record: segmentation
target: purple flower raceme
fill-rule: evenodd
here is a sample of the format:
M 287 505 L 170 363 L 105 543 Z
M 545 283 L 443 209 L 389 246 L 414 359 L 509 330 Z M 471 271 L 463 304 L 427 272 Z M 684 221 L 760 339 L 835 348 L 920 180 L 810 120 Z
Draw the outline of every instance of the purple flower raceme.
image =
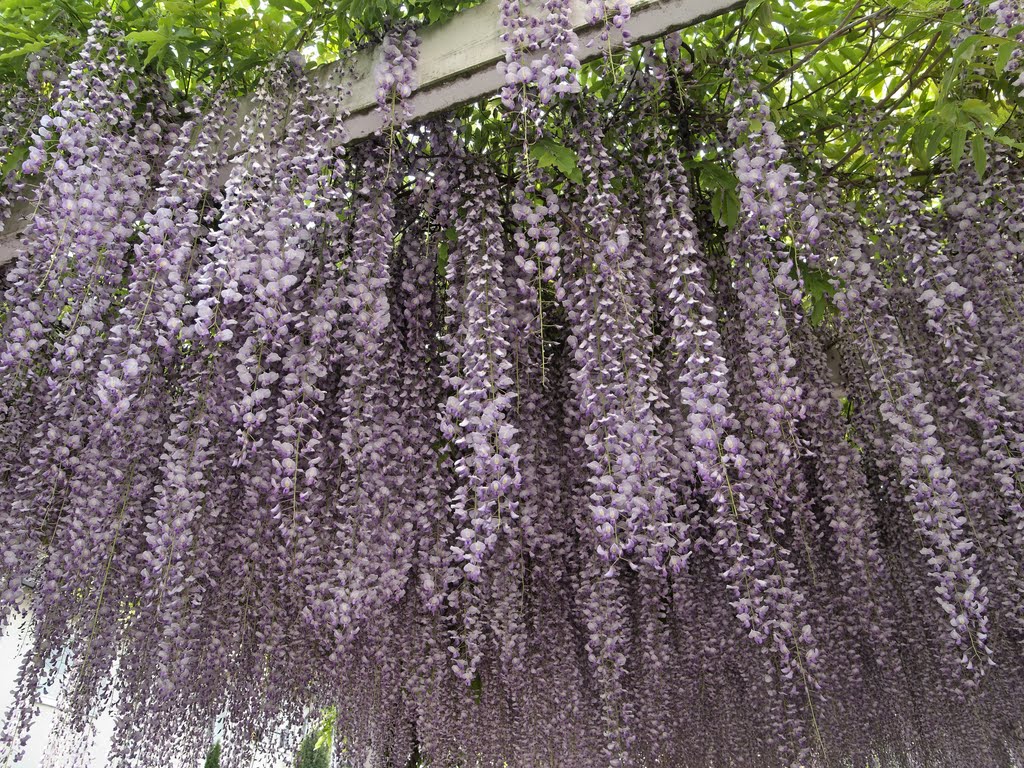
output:
M 145 515 L 147 548 L 139 553 L 142 582 L 146 597 L 140 610 L 162 624 L 162 639 L 155 651 L 162 676 L 160 694 L 166 698 L 189 667 L 175 660 L 184 633 L 188 602 L 197 603 L 210 584 L 204 556 L 212 556 L 213 523 L 220 513 L 218 499 L 211 495 L 213 478 L 222 479 L 232 474 L 231 453 L 225 451 L 220 439 L 223 427 L 234 422 L 237 409 L 229 396 L 231 359 L 245 352 L 236 330 L 252 322 L 247 310 L 253 306 L 255 285 L 261 276 L 256 242 L 264 224 L 256 214 L 270 210 L 275 170 L 264 153 L 288 151 L 277 147 L 266 126 L 287 96 L 288 83 L 295 76 L 293 63 L 287 61 L 276 68 L 258 100 L 252 121 L 244 137 L 253 139 L 231 173 L 221 207 L 221 229 L 209 234 L 199 268 L 193 270 L 190 303 L 182 309 L 181 338 L 187 342 L 189 352 L 182 364 L 183 394 L 170 416 L 153 503 Z
M 5 510 L 14 529 L 24 532 L 13 539 L 21 548 L 4 552 L 6 585 L 2 591 L 5 610 L 20 599 L 23 580 L 36 565 L 40 539 L 59 531 L 72 480 L 80 467 L 88 474 L 97 455 L 80 455 L 89 444 L 92 383 L 104 342 L 107 315 L 118 300 L 116 292 L 123 280 L 133 222 L 139 214 L 151 167 L 160 154 L 161 104 L 150 105 L 137 121 L 131 113 L 138 87 L 118 48 L 104 38 L 104 21 L 96 22 L 81 58 L 60 88 L 60 99 L 53 108 L 58 118 L 42 117 L 34 141 L 35 148 L 54 145 L 51 181 L 40 189 L 39 213 L 26 235 L 25 252 L 9 277 L 11 285 L 5 297 L 11 308 L 3 336 L 6 369 L 5 425 L 12 442 L 4 451 L 4 472 L 17 479 L 4 489 Z M 93 92 L 90 78 L 104 75 L 124 85 L 121 91 L 99 84 Z
M 79 352 L 101 326 L 99 318 L 107 308 L 123 273 L 128 239 L 150 180 L 152 151 L 159 141 L 160 123 L 140 124 L 137 134 L 132 112 L 140 85 L 117 47 L 107 39 L 105 22 L 99 19 L 92 28 L 80 58 L 61 84 L 51 113 L 40 120 L 23 171 L 29 175 L 46 171 L 46 183 L 39 189 L 39 214 L 34 217 L 25 239 L 26 254 L 8 277 L 9 288 L 5 297 L 11 308 L 0 353 L 0 368 L 17 381 L 30 374 L 31 361 L 51 354 L 54 373 L 78 374 L 86 364 Z M 45 334 L 60 318 L 61 340 L 51 350 Z
M 1014 185 L 1011 159 L 995 147 L 989 147 L 993 170 L 980 180 L 967 174 L 950 174 L 945 186 L 943 213 L 952 243 L 949 256 L 958 279 L 969 292 L 960 306 L 966 311 L 962 321 L 976 334 L 982 347 L 999 352 L 990 356 L 996 383 L 1011 401 L 1013 409 L 1019 413 L 1024 407 L 1024 353 L 1014 342 L 1024 331 L 1024 302 L 1021 298 L 1024 276 L 1021 272 L 1021 246 L 1018 235 L 1021 225 L 1015 220 L 1013 195 Z
M 448 256 L 447 272 L 446 363 L 442 376 L 450 393 L 441 411 L 441 433 L 449 442 L 457 484 L 451 500 L 456 536 L 452 550 L 467 581 L 473 584 L 481 581 L 486 561 L 503 540 L 512 535 L 518 515 L 518 489 L 520 484 L 518 431 L 510 417 L 515 405 L 510 348 L 510 324 L 503 270 L 506 260 L 504 235 L 492 213 L 497 207 L 494 178 L 481 169 L 469 165 L 462 170 L 464 214 L 455 222 L 455 243 Z M 471 682 L 479 661 L 478 606 L 464 604 L 468 659 L 459 654 L 455 662 L 456 674 Z
M 889 312 L 885 290 L 874 271 L 862 232 L 851 226 L 838 274 L 845 284 L 844 290 L 836 294 L 837 306 L 852 326 L 863 356 L 872 367 L 868 376 L 899 461 L 899 470 L 907 500 L 924 541 L 923 546 L 938 602 L 950 627 L 946 639 L 954 656 L 949 661 L 963 665 L 968 685 L 984 673 L 991 662 L 988 649 L 987 588 L 981 583 L 976 565 L 975 546 L 971 540 L 956 484 L 945 462 L 945 453 L 936 435 L 937 427 L 924 401 L 918 371 L 900 339 L 895 320 Z
M 810 700 L 819 653 L 807 624 L 797 631 L 803 597 L 792 583 L 791 568 L 772 536 L 770 519 L 753 509 L 747 497 L 751 465 L 734 416 L 726 383 L 728 378 L 717 320 L 710 301 L 703 260 L 688 197 L 688 186 L 677 156 L 669 151 L 667 161 L 655 163 L 648 178 L 648 210 L 651 221 L 666 222 L 651 243 L 662 253 L 664 281 L 662 299 L 671 330 L 667 338 L 678 385 L 678 398 L 688 407 L 687 428 L 700 485 L 713 507 L 711 523 L 714 550 L 721 561 L 734 612 L 749 637 L 773 653 L 781 670 L 780 683 L 787 697 Z M 793 730 L 801 742 L 802 722 L 794 720 L 779 725 Z
M 31 141 L 31 136 L 39 118 L 50 110 L 53 93 L 47 89 L 47 84 L 57 82 L 61 79 L 55 71 L 44 66 L 59 66 L 56 61 L 50 61 L 45 53 L 41 52 L 27 56 L 26 84 L 7 83 L 2 87 L 3 105 L 0 115 L 0 155 L 7 170 L 0 177 L 0 233 L 4 232 L 12 212 L 11 207 L 15 199 L 24 191 L 25 183 L 17 168 L 9 167 Z M 5 311 L 0 310 L 0 322 Z
M 933 370 L 941 370 L 952 387 L 950 395 L 952 406 L 946 421 L 955 421 L 960 412 L 978 434 L 977 441 L 962 434 L 960 454 L 970 454 L 971 470 L 959 481 L 963 487 L 976 484 L 976 471 L 986 476 L 985 491 L 975 490 L 973 495 L 987 497 L 984 502 L 1002 510 L 1001 519 L 988 523 L 1009 533 L 1016 550 L 1024 539 L 1024 424 L 1013 406 L 1013 399 L 993 381 L 999 374 L 983 337 L 974 330 L 978 323 L 968 289 L 959 282 L 959 275 L 945 249 L 935 245 L 940 241 L 934 217 L 922 208 L 920 193 L 907 189 L 899 171 L 892 185 L 882 185 L 882 190 L 894 204 L 887 223 L 894 251 L 902 255 L 902 265 L 922 316 L 925 333 L 933 335 L 935 356 Z M 998 554 L 999 566 L 1013 583 L 1019 584 L 1022 573 L 1018 557 L 1016 563 L 1001 550 L 1002 536 L 996 535 L 990 545 L 987 539 L 977 542 L 983 551 L 993 545 Z M 1019 622 L 1024 617 L 1015 606 L 1010 611 L 1011 621 Z
M 403 237 L 401 250 L 402 264 L 394 311 L 397 316 L 394 321 L 400 330 L 400 398 L 404 427 L 402 453 L 399 463 L 405 473 L 410 534 L 416 539 L 415 550 L 418 586 L 425 610 L 432 616 L 439 611 L 445 597 L 446 578 L 443 572 L 451 554 L 448 550 L 448 532 L 438 525 L 438 511 L 444 508 L 446 501 L 446 482 L 430 447 L 440 441 L 440 426 L 437 415 L 441 393 L 439 374 L 438 324 L 441 312 L 441 302 L 434 290 L 436 264 L 425 256 L 433 252 L 438 234 L 414 228 Z
M 798 331 L 796 342 L 797 355 L 802 365 L 798 371 L 806 394 L 807 414 L 804 429 L 812 457 L 816 478 L 821 485 L 826 516 L 832 537 L 830 545 L 836 559 L 844 601 L 852 617 L 858 644 L 870 641 L 871 653 L 882 664 L 898 671 L 901 665 L 895 651 L 894 616 L 886 609 L 884 595 L 891 582 L 880 545 L 878 525 L 871 502 L 868 480 L 861 465 L 856 446 L 847 439 L 842 423 L 840 402 L 835 394 L 829 361 L 822 343 L 809 327 L 805 326 Z
M 534 123 L 540 116 L 540 107 L 581 91 L 577 73 L 581 64 L 577 57 L 578 41 L 570 14 L 570 3 L 566 0 L 503 0 L 500 6 L 502 39 L 505 44 L 505 60 L 499 64 L 499 72 L 505 77 L 500 96 L 504 107 L 516 115 L 520 130 L 527 136 L 536 130 Z
M 410 114 L 406 102 L 412 95 L 415 85 L 415 73 L 418 56 L 419 37 L 414 30 L 410 29 L 402 33 L 395 32 L 386 35 L 381 48 L 381 59 L 375 73 L 377 106 L 384 116 L 386 126 L 391 126 L 405 122 Z
M 84 648 L 76 650 L 88 659 L 82 666 L 97 665 L 96 655 L 106 653 L 111 641 L 107 634 L 117 626 L 119 580 L 134 550 L 144 545 L 139 527 L 133 523 L 153 493 L 153 480 L 159 472 L 158 458 L 165 421 L 158 403 L 166 384 L 164 370 L 156 356 L 152 310 L 156 313 L 167 295 L 175 295 L 176 276 L 169 279 L 162 269 L 170 270 L 162 243 L 170 234 L 166 218 L 146 215 L 152 225 L 136 248 L 129 301 L 120 308 L 120 320 L 111 327 L 105 341 L 106 351 L 95 375 L 98 385 L 96 398 L 87 400 L 88 414 L 84 421 L 89 438 L 81 450 L 68 481 L 68 496 L 61 513 L 60 526 L 52 536 L 49 558 L 40 578 L 42 589 L 36 589 L 37 612 L 46 613 L 55 609 L 42 607 L 46 601 L 63 602 L 73 594 L 54 585 L 67 584 L 89 585 L 88 597 L 78 594 L 60 609 L 71 615 L 88 616 Z M 183 170 L 209 176 L 208 160 L 188 162 L 194 123 L 180 132 L 162 175 L 163 191 L 155 210 L 166 213 L 182 193 Z M 107 407 L 114 404 L 104 395 L 111 371 L 126 374 L 128 388 L 139 412 L 134 419 L 111 419 Z M 205 159 L 210 134 L 200 129 L 195 139 Z M 190 236 L 186 218 L 181 231 L 184 237 Z M 137 371 L 140 364 L 148 370 L 143 378 Z M 212 119 L 214 133 L 220 124 Z
M 659 440 L 656 417 L 649 407 L 646 372 L 651 366 L 650 338 L 643 339 L 636 306 L 625 286 L 629 272 L 636 264 L 628 230 L 621 222 L 621 205 L 612 188 L 610 160 L 600 142 L 602 136 L 595 129 L 581 145 L 581 165 L 590 186 L 585 204 L 587 229 L 575 232 L 587 249 L 573 264 L 575 276 L 566 289 L 566 302 L 573 333 L 570 341 L 578 368 L 574 375 L 579 413 L 586 427 L 584 441 L 590 453 L 591 510 L 598 553 L 608 564 L 634 555 L 634 550 L 660 563 L 663 552 L 671 551 L 675 544 L 667 522 L 665 491 L 655 463 Z
M 644 298 L 628 288 L 628 274 L 639 266 L 636 230 L 623 221 L 622 205 L 612 185 L 613 165 L 591 114 L 582 121 L 577 145 L 581 168 L 587 187 L 582 221 L 576 223 L 573 259 L 566 267 L 565 305 L 572 333 L 568 340 L 575 365 L 572 378 L 587 463 L 582 494 L 590 514 L 577 522 L 582 538 L 595 549 L 583 562 L 579 588 L 588 632 L 588 658 L 595 669 L 601 697 L 606 760 L 615 765 L 627 765 L 635 735 L 625 690 L 627 655 L 621 635 L 626 625 L 626 600 L 621 588 L 622 570 L 639 564 L 661 570 L 667 563 L 678 569 L 686 560 L 688 543 L 685 523 L 670 519 L 669 490 L 658 459 L 667 451 L 651 401 L 657 376 L 653 361 L 653 335 L 645 326 Z
M 296 114 L 279 144 L 273 145 L 273 152 L 283 163 L 267 205 L 275 216 L 253 235 L 259 259 L 256 278 L 245 300 L 250 304 L 247 318 L 230 332 L 238 345 L 239 400 L 234 409 L 243 449 L 239 461 L 244 461 L 255 435 L 269 419 L 274 384 L 283 376 L 297 371 L 282 364 L 282 351 L 296 332 L 297 315 L 293 296 L 301 293 L 309 271 L 315 236 L 330 212 L 326 210 L 327 186 L 330 182 L 329 172 L 338 168 L 333 147 L 341 142 L 340 129 L 315 101 L 313 83 L 300 73 L 296 96 Z M 300 362 L 291 356 L 288 364 Z
M 350 642 L 352 635 L 378 611 L 402 598 L 411 569 L 410 551 L 401 545 L 402 515 L 400 490 L 391 487 L 400 449 L 400 425 L 392 405 L 399 378 L 394 358 L 396 341 L 388 293 L 394 256 L 395 210 L 393 200 L 396 178 L 386 171 L 390 160 L 379 145 L 368 149 L 359 177 L 344 298 L 347 305 L 347 322 L 343 353 L 346 359 L 341 406 L 345 421 L 338 450 L 342 451 L 343 471 L 336 512 L 337 575 L 328 615 L 340 649 Z
M 212 114 L 203 118 L 196 112 L 182 127 L 161 173 L 156 201 L 142 219 L 146 226 L 134 248 L 136 259 L 132 270 L 129 300 L 120 311 L 121 318 L 109 330 L 109 348 L 103 358 L 98 376 L 97 398 L 111 417 L 117 419 L 131 410 L 135 401 L 145 397 L 149 377 L 161 374 L 160 369 L 173 358 L 177 333 L 181 327 L 179 316 L 187 300 L 185 290 L 196 261 L 196 245 L 207 223 L 202 217 L 207 205 L 207 190 L 214 181 L 223 152 L 217 141 L 228 116 L 217 98 L 206 107 Z
M 169 386 L 166 365 L 173 347 L 164 324 L 180 310 L 182 272 L 187 272 L 200 227 L 198 222 L 203 179 L 209 181 L 218 159 L 210 144 L 224 122 L 213 118 L 208 129 L 187 122 L 171 149 L 153 210 L 142 218 L 148 226 L 136 248 L 128 297 L 107 336 L 104 356 L 97 367 L 95 398 L 86 427 L 90 436 L 69 483 L 70 493 L 43 582 L 88 585 L 88 600 L 79 594 L 66 609 L 73 615 L 88 612 L 88 630 L 84 648 L 75 650 L 87 659 L 83 667 L 97 667 L 97 656 L 104 655 L 113 641 L 108 634 L 118 626 L 119 593 L 136 587 L 133 580 L 123 583 L 138 553 L 145 548 L 144 527 L 137 524 L 154 492 L 167 416 L 161 407 Z M 121 418 L 130 407 L 137 411 L 132 419 Z M 188 197 L 187 208 L 174 207 Z M 185 180 L 192 173 L 197 187 Z M 180 217 L 172 222 L 174 208 Z

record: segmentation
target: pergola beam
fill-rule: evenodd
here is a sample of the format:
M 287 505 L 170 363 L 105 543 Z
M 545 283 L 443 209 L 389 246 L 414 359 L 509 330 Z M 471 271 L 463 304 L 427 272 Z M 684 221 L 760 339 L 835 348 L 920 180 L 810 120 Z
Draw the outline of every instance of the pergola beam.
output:
M 461 12 L 449 20 L 420 30 L 421 39 L 414 91 L 408 102 L 412 120 L 424 119 L 500 91 L 503 81 L 496 66 L 506 53 L 501 39 L 500 0 L 486 0 L 479 5 Z M 346 123 L 348 139 L 357 140 L 372 135 L 382 127 L 383 117 L 376 108 L 375 70 L 382 56 L 378 46 L 358 53 L 344 65 L 337 63 L 324 65 L 316 70 L 314 75 L 324 87 L 347 87 L 348 93 L 338 106 L 349 113 Z M 628 0 L 632 14 L 627 26 L 634 44 L 660 37 L 742 5 L 744 0 Z M 572 0 L 571 18 L 580 39 L 579 58 L 585 61 L 604 55 L 608 48 L 622 48 L 621 34 L 613 30 L 607 43 L 600 41 L 603 24 L 588 23 L 585 1 Z M 32 208 L 24 204 L 16 207 L 0 236 L 0 266 L 14 258 L 18 248 L 18 237 L 30 221 Z

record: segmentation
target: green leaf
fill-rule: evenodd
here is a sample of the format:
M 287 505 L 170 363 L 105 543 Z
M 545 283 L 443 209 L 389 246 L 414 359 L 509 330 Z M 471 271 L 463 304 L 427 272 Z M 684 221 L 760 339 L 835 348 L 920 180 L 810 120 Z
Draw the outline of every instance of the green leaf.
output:
M 948 124 L 942 123 L 938 123 L 929 138 L 925 151 L 929 165 L 934 157 L 939 153 L 941 145 L 949 134 L 951 128 Z
M 132 42 L 151 44 L 160 41 L 166 41 L 167 37 L 166 33 L 158 30 L 139 30 L 125 35 L 125 39 Z
M 483 688 L 483 681 L 479 674 L 476 674 L 471 682 L 470 688 L 477 703 L 478 703 L 482 700 Z
M 1000 134 L 993 134 L 990 138 L 995 141 L 1004 145 L 1015 149 L 1024 153 L 1024 143 L 1012 139 L 1007 136 Z
M 929 163 L 930 159 L 927 155 L 927 148 L 931 135 L 935 128 L 935 124 L 929 121 L 926 121 L 917 126 L 914 130 L 913 136 L 911 140 L 911 152 L 914 158 L 921 167 L 926 167 Z
M 28 157 L 29 151 L 27 146 L 20 146 L 12 149 L 7 155 L 0 166 L 0 179 L 6 176 L 9 172 L 20 169 L 25 160 Z
M 950 142 L 950 151 L 951 161 L 953 169 L 958 169 L 964 152 L 967 132 L 966 128 L 956 128 L 952 134 Z
M 735 188 L 737 184 L 737 180 L 725 166 L 712 162 L 701 162 L 697 161 L 694 166 L 700 170 L 701 178 L 702 183 L 706 186 L 730 187 Z
M 449 227 L 441 233 L 441 237 L 437 245 L 437 264 L 436 266 L 437 274 L 442 276 L 446 273 L 450 252 L 450 248 L 457 240 L 457 235 L 454 227 Z
M 720 187 L 713 194 L 711 200 L 712 215 L 717 223 L 721 226 L 731 229 L 736 226 L 739 216 L 739 198 L 734 188 Z
M 1 22 L 0 23 L 0 31 L 5 36 L 28 42 L 32 42 L 36 39 L 35 36 L 13 25 Z M 3 4 L 0 4 L 0 9 L 3 9 Z
M 936 106 L 930 114 L 934 116 L 937 121 L 949 124 L 956 124 L 960 117 L 960 113 L 957 103 L 946 101 Z
M 271 5 L 294 14 L 305 15 L 310 11 L 310 6 L 302 0 L 270 0 Z
M 962 67 L 972 61 L 981 40 L 985 36 L 979 35 L 973 35 L 964 39 L 957 47 L 952 61 L 945 71 L 940 88 L 940 95 L 945 96 L 949 93 Z
M 988 104 L 978 99 L 968 99 L 961 103 L 961 109 L 966 113 L 979 120 L 982 124 L 986 125 L 993 126 L 998 124 L 998 119 Z
M 817 326 L 822 323 L 827 313 L 830 314 L 836 311 L 831 299 L 836 289 L 831 277 L 821 269 L 807 266 L 801 262 L 799 272 L 804 287 L 806 299 L 810 306 L 810 320 L 813 326 Z
M 159 57 L 167 46 L 168 40 L 155 42 L 151 45 L 150 45 L 143 65 L 148 66 L 155 58 Z
M 756 23 L 757 27 L 763 31 L 767 31 L 772 20 L 772 3 L 755 0 L 748 0 L 748 14 Z M 749 7 L 753 4 L 753 8 Z
M 42 50 L 47 44 L 47 40 L 38 40 L 23 45 L 13 50 L 0 54 L 0 61 L 12 59 Z
M 987 155 L 984 136 L 976 133 L 972 138 L 971 147 L 971 152 L 976 172 L 979 178 L 983 178 L 987 162 Z
M 567 178 L 575 183 L 583 183 L 583 177 L 578 165 L 578 157 L 572 149 L 566 147 L 551 139 L 543 138 L 529 148 L 529 154 L 540 167 L 555 167 Z
M 712 216 L 718 224 L 731 229 L 736 225 L 739 217 L 739 200 L 736 190 L 738 182 L 736 178 L 726 166 L 705 160 L 693 162 L 690 166 L 699 170 L 699 177 L 702 188 L 706 190 L 711 199 Z
M 1001 72 L 1005 71 L 1013 52 L 1018 48 L 1016 42 L 1006 42 L 999 46 L 995 62 L 995 68 L 997 72 Z

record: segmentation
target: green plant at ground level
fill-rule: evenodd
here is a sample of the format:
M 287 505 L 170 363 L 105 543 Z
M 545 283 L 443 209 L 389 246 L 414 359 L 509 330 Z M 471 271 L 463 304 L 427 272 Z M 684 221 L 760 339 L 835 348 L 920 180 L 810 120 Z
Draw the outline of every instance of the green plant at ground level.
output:
M 220 768 L 221 745 L 219 741 L 213 744 L 207 754 L 204 764 L 204 768 Z
M 321 731 L 318 727 L 306 735 L 301 744 L 296 759 L 295 768 L 329 768 L 330 762 L 330 743 L 323 743 Z

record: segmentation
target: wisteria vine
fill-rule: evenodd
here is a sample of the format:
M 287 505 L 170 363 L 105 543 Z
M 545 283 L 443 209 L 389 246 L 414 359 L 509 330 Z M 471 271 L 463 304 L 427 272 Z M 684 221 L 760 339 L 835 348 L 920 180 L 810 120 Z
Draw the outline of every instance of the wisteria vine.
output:
M 17 755 L 38 708 L 40 689 L 65 665 L 61 738 L 79 752 L 95 716 L 112 705 L 118 726 L 111 765 L 138 767 L 201 759 L 216 729 L 230 765 L 247 765 L 287 748 L 315 712 L 334 706 L 337 757 L 355 766 L 640 766 L 1013 765 L 1024 759 L 1024 220 L 1024 174 L 1010 149 L 992 146 L 985 176 L 945 165 L 920 184 L 892 147 L 872 148 L 878 171 L 871 191 L 847 189 L 784 140 L 756 83 L 740 63 L 728 70 L 729 96 L 716 110 L 679 90 L 693 71 L 674 38 L 644 47 L 629 99 L 602 103 L 582 86 L 577 38 L 564 0 L 506 0 L 501 4 L 506 152 L 490 152 L 471 121 L 448 115 L 410 124 L 419 38 L 408 28 L 386 36 L 374 74 L 383 134 L 347 147 L 343 116 L 294 54 L 274 62 L 244 118 L 219 92 L 180 107 L 157 79 L 135 71 L 101 16 L 76 62 L 64 72 L 34 60 L 30 80 L 52 85 L 14 98 L 0 130 L 0 157 L 24 134 L 32 144 L 21 171 L 0 180 L 0 222 L 16 199 L 29 198 L 35 210 L 4 292 L 0 349 L 0 627 L 28 618 L 33 646 L 22 662 L 0 754 Z M 736 225 L 726 227 L 706 198 L 696 170 L 713 147 L 735 184 Z M 628 31 L 629 4 L 592 3 L 590 20 Z M 997 25 L 1016 29 L 1016 16 L 997 3 Z

